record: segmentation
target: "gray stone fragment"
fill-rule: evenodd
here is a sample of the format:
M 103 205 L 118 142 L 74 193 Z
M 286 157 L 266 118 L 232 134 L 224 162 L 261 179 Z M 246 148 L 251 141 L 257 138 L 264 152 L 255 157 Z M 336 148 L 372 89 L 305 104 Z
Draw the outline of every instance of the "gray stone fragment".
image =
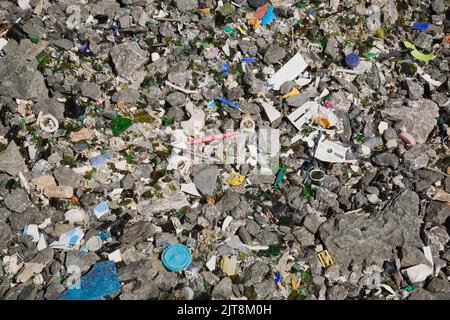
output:
M 17 188 L 4 198 L 4 201 L 7 207 L 12 211 L 21 213 L 22 212 L 31 207 L 32 204 L 27 193 L 23 189 L 19 188 Z
M 23 172 L 26 170 L 26 166 L 24 160 L 20 154 L 19 149 L 14 141 L 11 141 L 4 152 L 0 153 L 0 171 L 5 172 L 12 176 L 16 176 L 19 172 Z
M 213 165 L 194 165 L 193 168 L 193 182 L 201 194 L 206 195 L 212 195 L 216 187 L 216 183 L 219 171 L 217 166 Z
M 138 44 L 134 42 L 126 42 L 115 46 L 111 51 L 110 54 L 116 70 L 119 76 L 123 77 L 133 82 L 133 77 L 138 70 L 149 60 L 149 52 L 142 50 Z

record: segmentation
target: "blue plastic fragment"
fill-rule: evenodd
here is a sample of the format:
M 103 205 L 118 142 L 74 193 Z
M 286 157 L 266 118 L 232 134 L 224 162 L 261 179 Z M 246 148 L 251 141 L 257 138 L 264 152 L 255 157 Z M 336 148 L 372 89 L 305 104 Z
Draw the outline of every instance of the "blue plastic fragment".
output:
M 248 63 L 252 63 L 256 62 L 256 59 L 255 58 L 247 57 L 246 58 L 242 58 L 241 61 L 241 62 Z
M 79 251 L 85 253 L 89 252 L 88 251 L 88 249 L 84 246 L 80 248 Z
M 281 280 L 281 273 L 278 271 L 276 274 L 275 278 L 274 281 L 275 279 L 275 284 L 278 284 Z
M 222 97 L 218 97 L 217 100 L 221 103 L 226 105 L 232 108 L 242 111 L 241 107 L 237 104 L 234 102 L 228 100 Z
M 114 261 L 106 261 L 95 264 L 91 271 L 81 277 L 79 281 L 76 282 L 64 291 L 58 298 L 58 300 L 96 300 L 106 296 L 113 294 L 121 289 L 120 283 L 117 275 L 115 263 Z
M 414 30 L 424 30 L 428 29 L 429 24 L 428 23 L 424 23 L 416 22 L 417 23 L 413 23 L 412 28 Z
M 176 244 L 168 247 L 163 251 L 161 259 L 164 267 L 171 271 L 180 271 L 185 269 L 189 266 L 192 261 L 192 257 L 190 252 L 188 248 L 181 244 Z
M 106 160 L 112 157 L 113 156 L 113 152 L 111 150 L 110 152 L 96 156 L 90 158 L 91 164 L 94 168 L 97 168 L 101 166 L 106 164 Z
M 116 23 L 114 22 L 112 25 L 112 33 L 115 38 L 118 34 L 118 27 Z
M 360 59 L 357 54 L 353 53 L 351 53 L 347 55 L 346 54 L 345 59 L 346 65 L 350 68 L 354 68 L 358 66 L 360 62 Z
M 229 66 L 228 62 L 225 62 L 222 67 L 221 70 L 222 75 L 225 77 L 229 76 L 228 75 L 228 70 Z
M 261 20 L 260 24 L 263 26 L 267 25 L 274 21 L 276 18 L 276 16 L 274 12 L 274 7 L 271 5 L 270 5 L 267 10 L 265 14 Z
M 111 238 L 111 235 L 107 233 L 103 232 L 99 232 L 95 235 L 98 237 L 103 240 L 107 240 L 107 239 Z
M 85 52 L 90 50 L 90 46 L 89 43 L 85 45 L 78 49 L 80 50 L 77 51 L 81 52 Z

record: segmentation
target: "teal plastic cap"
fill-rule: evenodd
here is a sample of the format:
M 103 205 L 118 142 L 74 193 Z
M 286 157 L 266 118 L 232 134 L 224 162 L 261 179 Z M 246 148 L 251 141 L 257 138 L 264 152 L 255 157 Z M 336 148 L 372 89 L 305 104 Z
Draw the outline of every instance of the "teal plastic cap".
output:
M 176 244 L 170 246 L 163 251 L 162 256 L 162 262 L 165 268 L 171 271 L 180 271 L 186 269 L 190 264 L 192 260 L 191 254 L 188 248 L 181 244 Z

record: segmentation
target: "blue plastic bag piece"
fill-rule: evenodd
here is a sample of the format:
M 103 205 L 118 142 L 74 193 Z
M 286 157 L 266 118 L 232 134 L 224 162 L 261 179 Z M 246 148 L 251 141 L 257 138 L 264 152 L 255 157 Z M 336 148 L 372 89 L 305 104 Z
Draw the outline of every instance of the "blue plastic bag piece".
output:
M 428 29 L 429 24 L 427 23 L 423 23 L 415 22 L 417 23 L 413 23 L 412 28 L 414 30 L 424 30 Z
M 113 294 L 121 289 L 120 283 L 117 275 L 115 263 L 114 261 L 106 261 L 95 264 L 91 271 L 81 277 L 79 281 L 76 282 L 64 291 L 58 298 L 58 300 L 96 300 L 108 295 L 112 295 Z
M 88 249 L 84 246 L 80 248 L 79 251 L 85 253 L 89 252 L 88 251 Z
M 113 152 L 110 152 L 103 154 L 90 158 L 91 165 L 95 168 L 97 168 L 103 165 L 105 165 L 107 159 L 111 158 L 113 156 Z
M 234 102 L 228 100 L 222 97 L 218 97 L 217 100 L 221 103 L 226 105 L 232 108 L 239 110 L 241 110 L 241 107 Z
M 221 72 L 224 77 L 227 77 L 228 75 L 228 70 L 229 66 L 228 62 L 225 62 L 222 67 Z
M 255 58 L 247 57 L 246 58 L 242 58 L 241 61 L 242 62 L 248 63 L 252 63 L 256 62 L 256 59 Z
M 267 10 L 265 14 L 261 20 L 260 24 L 263 26 L 267 25 L 274 21 L 276 18 L 274 11 L 274 7 L 270 5 Z

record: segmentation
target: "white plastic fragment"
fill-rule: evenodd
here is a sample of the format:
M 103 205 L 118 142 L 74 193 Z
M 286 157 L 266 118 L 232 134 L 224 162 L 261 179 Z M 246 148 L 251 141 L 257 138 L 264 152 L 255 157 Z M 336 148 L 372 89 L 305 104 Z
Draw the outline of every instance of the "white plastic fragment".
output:
M 117 263 L 122 261 L 123 259 L 121 255 L 120 249 L 118 249 L 113 252 L 109 254 L 108 255 L 108 259 Z
M 315 115 L 317 115 L 318 109 L 320 106 L 317 102 L 313 101 L 309 101 L 304 104 L 298 108 L 288 116 L 288 118 L 297 129 L 301 131 L 303 126 L 304 125 L 308 122 L 310 122 L 314 116 Z
M 70 224 L 81 223 L 87 223 L 88 221 L 87 215 L 86 214 L 84 210 L 80 209 L 71 209 L 64 214 L 65 220 L 69 222 Z
M 47 249 L 47 244 L 43 234 L 41 233 L 40 232 L 39 242 L 38 240 L 37 246 L 37 250 L 38 252 L 44 250 L 46 247 Z
M 347 160 L 346 155 L 350 148 L 342 145 L 341 143 L 328 140 L 321 140 L 318 144 L 315 154 L 315 158 L 321 161 L 333 163 L 354 163 L 358 160 Z
M 233 219 L 233 217 L 229 216 L 227 216 L 224 221 L 222 225 L 222 231 L 225 231 L 230 224 Z
M 378 128 L 379 133 L 381 134 L 385 133 L 383 132 L 388 129 L 389 125 L 387 122 L 381 121 L 380 122 Z
M 72 250 L 74 245 L 80 244 L 79 243 L 84 236 L 84 233 L 79 226 L 64 233 L 60 236 L 58 241 L 55 241 L 50 244 L 50 247 L 57 249 L 61 249 Z
M 18 0 L 18 4 L 21 9 L 24 10 L 31 10 L 32 8 L 29 3 L 29 0 Z
M 33 237 L 32 242 L 38 242 L 40 237 L 39 234 L 38 226 L 35 224 L 25 225 L 23 232 L 24 235 L 29 235 Z
M 272 105 L 265 101 L 261 99 L 257 99 L 254 101 L 261 105 L 265 112 L 270 122 L 272 123 L 282 117 L 282 114 Z
M 59 125 L 58 121 L 53 115 L 49 114 L 44 115 L 41 111 L 38 116 L 37 122 L 38 122 L 41 129 L 46 132 L 51 133 L 55 132 L 59 129 Z
M 197 189 L 196 188 L 194 183 L 189 183 L 187 184 L 182 184 L 181 187 L 181 191 L 182 191 L 191 195 L 201 197 L 201 196 Z
M 191 90 L 183 88 L 172 83 L 168 81 L 165 81 L 165 84 L 176 90 L 180 91 L 187 94 L 196 94 L 200 92 L 197 90 Z M 153 53 L 152 55 L 152 60 L 153 58 Z
M 103 243 L 101 238 L 97 236 L 92 236 L 86 243 L 86 247 L 90 252 L 94 252 L 99 250 L 102 246 Z
M 279 90 L 282 84 L 288 81 L 292 81 L 300 75 L 301 75 L 308 65 L 301 54 L 298 53 L 290 60 L 279 70 L 268 80 L 268 84 L 275 90 Z
M 102 201 L 94 208 L 94 213 L 97 218 L 98 219 L 109 212 L 108 202 Z
M 2 50 L 8 43 L 9 42 L 5 39 L 4 38 L 0 38 L 0 50 Z
M 215 270 L 216 266 L 217 256 L 215 255 L 213 255 L 208 261 L 206 264 L 206 268 L 207 267 L 210 272 L 211 270 L 211 272 Z
M 424 264 L 420 264 L 403 270 L 403 273 L 406 274 L 411 283 L 415 283 L 420 282 L 425 280 L 433 273 L 433 269 L 428 266 Z

